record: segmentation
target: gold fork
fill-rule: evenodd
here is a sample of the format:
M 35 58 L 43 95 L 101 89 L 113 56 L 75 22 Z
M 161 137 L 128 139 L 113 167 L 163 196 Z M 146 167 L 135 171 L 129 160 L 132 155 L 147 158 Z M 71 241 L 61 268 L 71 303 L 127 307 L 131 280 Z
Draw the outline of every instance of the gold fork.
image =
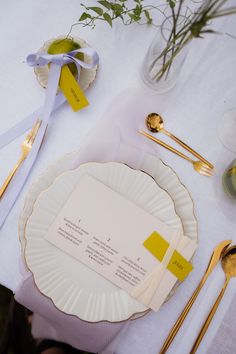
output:
M 178 155 L 188 161 L 191 162 L 195 170 L 199 173 L 206 176 L 212 176 L 213 174 L 213 169 L 203 162 L 198 160 L 193 160 L 181 152 L 177 150 L 171 146 L 160 140 L 145 132 L 146 131 L 139 130 L 139 133 L 142 135 L 164 147 L 174 153 Z
M 1 199 L 5 192 L 12 179 L 16 173 L 19 168 L 27 157 L 32 147 L 37 134 L 41 124 L 41 121 L 37 120 L 32 129 L 23 142 L 21 148 L 22 152 L 21 156 L 19 160 L 16 164 L 13 169 L 8 176 L 0 189 L 0 199 Z

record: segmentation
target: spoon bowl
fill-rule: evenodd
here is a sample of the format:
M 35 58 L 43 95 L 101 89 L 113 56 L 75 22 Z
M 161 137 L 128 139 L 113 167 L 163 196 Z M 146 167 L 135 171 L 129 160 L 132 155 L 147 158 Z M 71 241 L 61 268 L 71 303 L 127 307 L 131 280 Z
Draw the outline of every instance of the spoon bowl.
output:
M 146 125 L 149 131 L 154 132 L 152 133 L 157 133 L 164 129 L 164 122 L 161 116 L 157 113 L 150 113 L 146 118 Z
M 236 246 L 232 246 L 227 250 L 226 251 L 222 258 L 221 262 L 226 278 L 236 277 Z

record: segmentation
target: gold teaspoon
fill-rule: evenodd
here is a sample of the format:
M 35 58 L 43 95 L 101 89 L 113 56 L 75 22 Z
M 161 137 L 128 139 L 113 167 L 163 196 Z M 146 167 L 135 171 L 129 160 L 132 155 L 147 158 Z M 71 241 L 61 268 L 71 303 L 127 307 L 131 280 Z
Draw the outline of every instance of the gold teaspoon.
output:
M 192 154 L 208 165 L 210 168 L 214 169 L 214 166 L 194 150 L 185 143 L 164 128 L 164 122 L 162 117 L 157 113 L 150 113 L 146 118 L 146 125 L 149 131 L 153 132 L 151 133 L 156 133 L 161 132 L 163 133 L 172 139 Z
M 190 352 L 190 354 L 194 354 L 198 348 L 199 345 L 207 330 L 216 311 L 222 299 L 229 282 L 232 277 L 236 277 L 236 246 L 233 246 L 228 249 L 227 249 L 222 258 L 221 263 L 223 270 L 225 274 L 225 281 L 221 291 L 212 308 L 202 327 L 194 344 Z
M 227 248 L 230 244 L 232 240 L 225 240 L 216 246 L 213 252 L 210 260 L 204 275 L 200 281 L 199 284 L 191 297 L 182 312 L 178 319 L 172 328 L 161 349 L 159 353 L 160 354 L 165 354 L 175 337 L 177 333 L 185 319 L 196 299 L 200 291 L 211 273 L 215 267 L 218 263 L 222 255 Z

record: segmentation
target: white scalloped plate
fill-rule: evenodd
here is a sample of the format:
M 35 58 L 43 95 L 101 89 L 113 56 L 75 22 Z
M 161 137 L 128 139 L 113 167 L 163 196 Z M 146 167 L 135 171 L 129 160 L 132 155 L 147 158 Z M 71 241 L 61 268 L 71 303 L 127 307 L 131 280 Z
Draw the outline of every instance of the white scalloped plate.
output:
M 151 175 L 162 188 L 168 192 L 174 203 L 176 212 L 181 219 L 182 225 L 184 230 L 184 234 L 193 239 L 197 240 L 197 223 L 194 213 L 193 202 L 189 193 L 185 186 L 181 182 L 173 169 L 165 164 L 157 157 L 154 164 L 155 166 L 155 174 L 152 167 L 151 169 Z M 25 245 L 25 239 L 24 234 L 27 221 L 32 211 L 35 201 L 41 192 L 50 186 L 56 177 L 67 170 L 71 169 L 71 164 L 79 153 L 79 151 L 74 151 L 63 156 L 48 167 L 31 186 L 26 197 L 24 206 L 21 212 L 19 220 L 19 237 L 22 249 L 22 253 L 24 253 Z M 143 313 L 133 314 L 132 319 L 141 316 L 148 312 L 146 311 Z M 174 288 L 167 299 L 168 300 L 174 292 Z M 148 166 L 146 166 L 144 170 L 148 172 Z
M 86 69 L 82 67 L 81 68 L 79 80 L 80 87 L 81 87 L 85 92 L 95 79 L 98 67 L 97 64 L 94 68 L 90 69 Z M 49 70 L 49 69 L 47 65 L 42 67 L 35 67 L 34 71 L 36 75 L 38 81 L 41 86 L 45 88 L 47 87 L 48 74 Z M 59 37 L 51 39 L 44 43 L 43 47 L 38 50 L 40 52 L 42 51 L 47 52 L 47 51 L 51 44 L 54 40 L 62 39 L 64 38 L 63 36 L 59 36 Z M 80 43 L 81 48 L 88 47 L 88 45 L 86 41 L 80 38 L 75 37 L 71 38 L 78 43 L 79 45 Z M 84 57 L 84 61 L 87 63 L 91 63 L 91 58 L 87 55 L 85 53 Z
M 180 220 L 176 215 L 173 203 L 168 194 L 156 184 L 154 179 L 145 173 L 130 168 L 123 164 L 113 162 L 109 163 L 87 163 L 74 170 L 61 174 L 48 189 L 40 194 L 34 205 L 32 213 L 28 220 L 25 233 L 26 239 L 25 255 L 27 264 L 34 276 L 36 284 L 41 292 L 52 299 L 55 305 L 65 313 L 76 315 L 81 319 L 92 322 L 96 322 L 104 320 L 114 322 L 126 320 L 134 314 L 147 310 L 147 308 L 132 298 L 126 293 L 87 267 L 44 240 L 44 235 L 70 194 L 84 174 L 89 174 L 138 205 L 151 214 L 159 218 L 171 226 L 178 229 L 182 228 Z

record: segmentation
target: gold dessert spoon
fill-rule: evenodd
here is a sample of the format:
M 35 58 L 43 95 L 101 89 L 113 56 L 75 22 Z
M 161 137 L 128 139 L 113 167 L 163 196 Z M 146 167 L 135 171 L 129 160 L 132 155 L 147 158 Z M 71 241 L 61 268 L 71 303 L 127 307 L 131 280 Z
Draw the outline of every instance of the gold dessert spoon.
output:
M 225 274 L 225 281 L 221 291 L 218 296 L 213 306 L 200 331 L 190 352 L 190 354 L 194 354 L 197 350 L 199 345 L 205 334 L 209 326 L 218 307 L 222 299 L 229 282 L 232 277 L 236 277 L 236 246 L 233 246 L 228 249 L 227 249 L 222 258 L 221 263 L 223 270 Z
M 194 303 L 197 297 L 209 276 L 212 272 L 215 267 L 218 263 L 222 255 L 227 248 L 230 244 L 232 240 L 225 240 L 216 246 L 213 252 L 207 268 L 204 275 L 201 280 L 193 294 L 186 305 L 178 319 L 172 328 L 161 349 L 159 353 L 160 354 L 165 354 L 174 339 L 180 328 L 190 310 Z
M 172 139 L 188 151 L 193 155 L 197 157 L 197 158 L 208 165 L 209 167 L 213 169 L 214 167 L 212 164 L 205 159 L 198 153 L 174 135 L 168 131 L 164 129 L 164 122 L 162 117 L 157 113 L 150 113 L 146 118 L 146 123 L 148 130 L 154 133 L 162 132 L 163 133 Z

